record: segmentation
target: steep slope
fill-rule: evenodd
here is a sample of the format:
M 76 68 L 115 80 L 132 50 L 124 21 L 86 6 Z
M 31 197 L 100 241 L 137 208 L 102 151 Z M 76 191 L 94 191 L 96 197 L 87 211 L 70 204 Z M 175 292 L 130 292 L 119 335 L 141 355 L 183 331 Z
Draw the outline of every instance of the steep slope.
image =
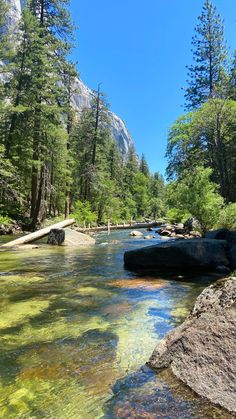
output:
M 131 145 L 133 145 L 133 141 L 124 122 L 121 118 L 111 111 L 109 111 L 110 118 L 111 122 L 111 128 L 112 134 L 118 145 L 121 152 L 126 155 Z M 79 113 L 86 107 L 90 107 L 91 102 L 94 96 L 94 94 L 92 90 L 84 84 L 80 78 L 77 78 L 75 82 L 75 92 L 72 101 L 75 108 Z M 6 30 L 14 31 L 17 26 L 18 21 L 20 17 L 21 11 L 24 4 L 24 0 L 7 0 L 9 4 L 10 8 L 7 19 L 6 23 L 7 27 Z
M 114 138 L 118 144 L 121 152 L 126 155 L 131 145 L 134 145 L 133 140 L 124 122 L 121 118 L 111 111 L 109 111 L 109 114 L 111 122 L 111 130 Z M 82 109 L 90 106 L 91 102 L 94 97 L 93 91 L 87 86 L 83 83 L 81 79 L 77 78 L 75 82 L 74 90 L 77 92 L 73 96 L 73 103 L 78 112 L 81 112 Z

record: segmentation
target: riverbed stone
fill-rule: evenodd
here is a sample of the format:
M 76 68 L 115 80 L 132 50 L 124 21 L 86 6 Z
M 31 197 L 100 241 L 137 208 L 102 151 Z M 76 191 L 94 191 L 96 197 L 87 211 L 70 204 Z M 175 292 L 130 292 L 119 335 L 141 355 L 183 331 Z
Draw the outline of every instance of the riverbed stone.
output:
M 221 240 L 199 239 L 174 240 L 143 248 L 125 252 L 124 259 L 125 265 L 129 268 L 158 268 L 162 269 L 175 268 L 183 270 L 199 269 L 206 270 L 215 270 L 217 266 L 229 266 L 229 261 L 227 255 L 228 250 L 226 241 Z
M 133 230 L 129 235 L 133 237 L 143 237 L 143 233 L 142 232 L 137 230 Z
M 199 395 L 207 398 L 212 402 L 217 404 L 232 412 L 236 413 L 236 383 L 235 379 L 236 375 L 236 359 L 235 355 L 236 339 L 236 277 L 232 277 L 226 279 L 220 280 L 205 289 L 198 298 L 190 314 L 184 322 L 184 323 L 169 333 L 158 345 L 154 351 L 149 361 L 149 365 L 153 368 L 158 369 L 170 367 L 175 376 L 189 386 Z

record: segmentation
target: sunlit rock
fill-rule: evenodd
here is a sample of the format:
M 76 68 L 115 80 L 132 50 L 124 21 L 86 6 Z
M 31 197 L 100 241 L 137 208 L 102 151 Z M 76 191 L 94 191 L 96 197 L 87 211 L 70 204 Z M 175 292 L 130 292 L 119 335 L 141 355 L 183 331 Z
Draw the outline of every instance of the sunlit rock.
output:
M 212 402 L 217 404 L 232 412 L 236 413 L 235 388 L 236 363 L 235 358 L 236 336 L 236 312 L 235 308 L 236 298 L 236 278 L 229 278 L 224 280 L 220 280 L 205 289 L 197 299 L 194 307 L 187 319 L 183 324 L 169 333 L 164 340 L 159 343 L 150 359 L 149 364 L 154 368 L 160 369 L 170 366 L 176 377 L 180 379 L 202 397 L 206 397 Z

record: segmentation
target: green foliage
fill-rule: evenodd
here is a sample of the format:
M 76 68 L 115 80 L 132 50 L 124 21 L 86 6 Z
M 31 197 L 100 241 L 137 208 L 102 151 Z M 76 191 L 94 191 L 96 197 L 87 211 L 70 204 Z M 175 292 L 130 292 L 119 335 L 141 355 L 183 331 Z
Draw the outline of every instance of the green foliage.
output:
M 200 222 L 202 232 L 211 229 L 215 224 L 219 216 L 220 211 L 223 206 L 223 198 L 217 193 L 217 185 L 211 182 L 210 178 L 212 173 L 211 169 L 205 169 L 202 167 L 198 167 L 191 172 L 185 172 L 180 180 L 173 182 L 168 186 L 167 191 L 168 203 L 170 207 L 174 207 L 186 212 L 188 212 Z
M 171 128 L 168 139 L 167 156 L 169 162 L 167 172 L 170 179 L 181 176 L 185 170 L 191 171 L 194 167 L 198 166 L 200 161 L 203 166 L 212 168 L 212 178 L 216 183 L 220 185 L 220 191 L 223 197 L 228 201 L 234 202 L 236 199 L 236 146 L 235 137 L 236 133 L 235 129 L 236 123 L 236 102 L 227 100 L 216 99 L 212 99 L 198 110 L 188 114 L 178 119 Z
M 147 213 L 148 204 L 149 198 L 148 191 L 149 193 L 149 180 L 143 173 L 139 172 L 135 174 L 132 187 L 133 195 L 133 197 L 134 201 L 135 199 L 138 216 L 140 216 L 144 217 Z
M 78 200 L 78 201 L 75 202 L 74 207 L 75 207 L 73 215 L 78 225 L 83 225 L 84 223 L 88 225 L 89 224 L 95 222 L 97 218 L 97 215 L 93 212 L 92 212 L 90 203 L 88 201 L 86 202 L 82 202 Z
M 13 221 L 10 217 L 3 215 L 0 214 L 0 225 L 9 226 L 13 223 Z
M 173 223 L 183 223 L 188 220 L 191 216 L 190 212 L 177 208 L 173 207 L 169 209 L 168 209 L 165 214 L 165 217 Z
M 223 207 L 220 212 L 219 217 L 215 225 L 216 228 L 224 228 L 236 230 L 236 203 L 232 203 Z

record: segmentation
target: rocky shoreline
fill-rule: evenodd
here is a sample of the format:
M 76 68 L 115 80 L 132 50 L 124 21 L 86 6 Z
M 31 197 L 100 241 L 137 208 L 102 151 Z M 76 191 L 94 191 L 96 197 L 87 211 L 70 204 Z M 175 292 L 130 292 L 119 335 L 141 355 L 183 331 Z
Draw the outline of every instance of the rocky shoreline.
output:
M 148 363 L 148 365 L 155 369 L 170 368 L 176 377 L 182 381 L 198 394 L 203 397 L 235 414 L 236 412 L 236 360 L 235 356 L 236 338 L 236 277 L 232 277 L 219 280 L 214 284 L 206 288 L 197 299 L 194 307 L 184 323 L 169 333 L 158 345 L 154 351 Z
M 21 226 L 15 223 L 13 224 L 8 225 L 2 224 L 0 226 L 0 236 L 11 235 L 15 235 L 24 233 L 23 232 Z

